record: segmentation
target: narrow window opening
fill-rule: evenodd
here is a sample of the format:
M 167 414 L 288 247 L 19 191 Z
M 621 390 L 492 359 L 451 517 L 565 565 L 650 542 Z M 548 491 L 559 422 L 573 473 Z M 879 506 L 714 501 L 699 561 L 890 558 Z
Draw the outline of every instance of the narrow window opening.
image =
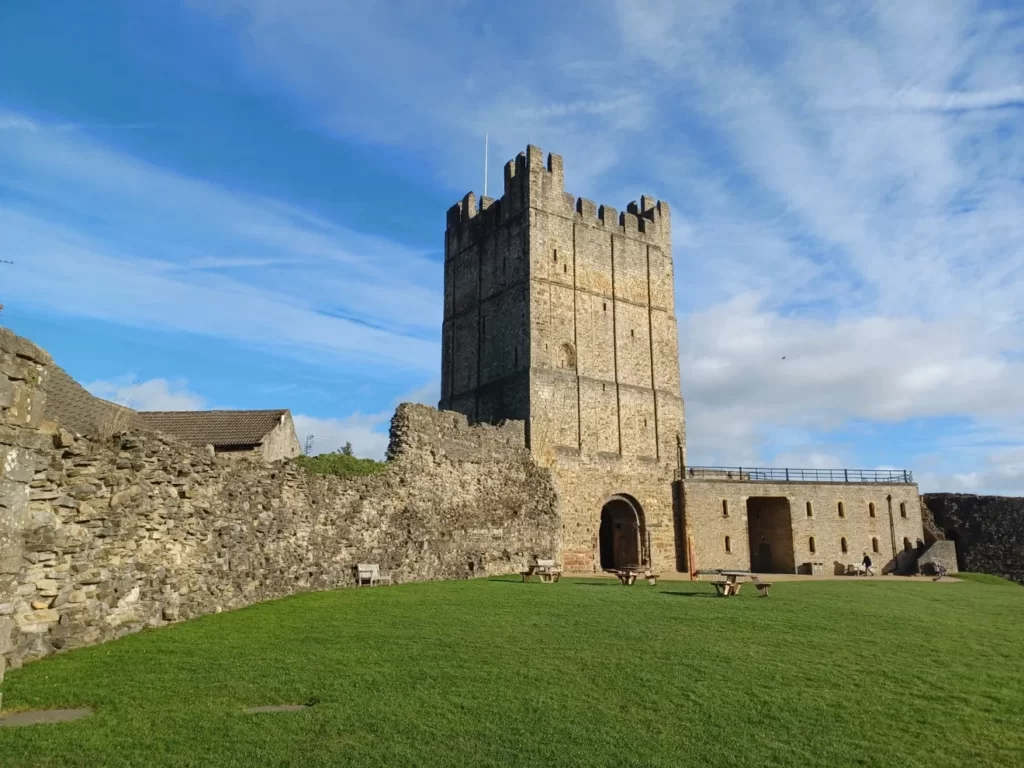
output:
M 869 515 L 872 519 L 876 517 L 876 513 L 875 506 L 873 502 L 869 502 Z
M 553 260 L 556 264 L 558 258 L 557 249 L 553 249 Z
M 873 537 L 872 540 L 872 550 L 875 554 L 879 552 L 879 543 L 877 537 Z
M 809 538 L 808 544 L 809 548 L 809 553 L 814 554 L 816 550 L 815 540 L 813 536 Z
M 838 502 L 838 516 L 841 518 L 845 517 L 844 508 L 843 502 Z
M 841 550 L 844 554 L 848 552 L 848 548 L 847 541 L 845 537 L 841 538 Z
M 912 548 L 911 544 L 908 538 L 904 536 L 903 542 L 903 546 L 905 551 L 910 551 Z
M 644 422 L 644 427 L 647 427 L 647 420 L 645 417 Z
M 726 518 L 729 514 L 728 507 L 728 501 L 724 499 L 722 501 L 722 513 Z
M 514 366 L 517 367 L 518 365 L 518 347 L 515 347 L 514 352 Z
M 603 302 L 603 311 L 607 311 L 607 303 L 605 302 Z
M 731 540 L 729 536 L 725 536 L 725 552 L 727 553 L 731 553 Z
M 563 272 L 566 273 L 567 273 L 567 264 L 563 265 Z
M 605 392 L 606 390 L 606 383 L 602 383 L 602 391 Z
M 810 501 L 806 501 L 806 516 L 808 517 L 812 517 L 813 515 L 812 504 Z
M 901 502 L 900 505 L 900 513 L 902 518 L 907 518 L 906 502 Z
M 633 329 L 631 329 L 630 333 L 632 338 L 633 337 L 635 336 L 635 333 Z

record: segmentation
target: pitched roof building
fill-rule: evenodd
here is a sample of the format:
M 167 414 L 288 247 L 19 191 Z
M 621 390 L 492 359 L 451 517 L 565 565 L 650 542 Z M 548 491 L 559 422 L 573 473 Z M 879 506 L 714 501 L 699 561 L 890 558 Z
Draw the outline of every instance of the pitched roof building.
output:
M 138 416 L 145 428 L 173 435 L 196 445 L 212 445 L 216 453 L 258 453 L 270 461 L 297 456 L 301 450 L 290 411 L 286 409 L 268 410 L 159 411 L 139 411 Z
M 46 396 L 44 410 L 46 417 L 78 433 L 94 437 L 141 429 L 162 432 L 199 446 L 212 445 L 216 453 L 226 453 L 251 456 L 257 454 L 269 461 L 294 457 L 300 454 L 301 450 L 290 411 L 286 409 L 264 410 L 166 411 L 136 411 L 125 405 L 110 402 L 91 394 L 55 363 L 50 369 L 44 384 Z

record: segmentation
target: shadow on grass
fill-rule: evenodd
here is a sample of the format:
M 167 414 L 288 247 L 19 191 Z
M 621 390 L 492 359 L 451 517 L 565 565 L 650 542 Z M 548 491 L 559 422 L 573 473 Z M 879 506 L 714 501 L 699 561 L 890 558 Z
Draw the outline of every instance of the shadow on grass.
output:
M 716 598 L 717 595 L 709 592 L 699 591 L 682 592 L 678 591 L 662 591 L 661 594 L 676 596 L 691 597 Z

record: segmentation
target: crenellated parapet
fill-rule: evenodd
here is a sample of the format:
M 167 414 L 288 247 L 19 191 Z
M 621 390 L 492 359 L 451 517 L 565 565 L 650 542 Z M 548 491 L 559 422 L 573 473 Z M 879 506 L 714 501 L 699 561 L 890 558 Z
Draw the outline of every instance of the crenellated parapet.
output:
M 610 233 L 655 245 L 668 252 L 671 246 L 671 219 L 669 204 L 644 194 L 639 201 L 630 202 L 622 212 L 611 206 L 599 205 L 587 198 L 578 198 L 564 190 L 564 170 L 562 157 L 551 152 L 546 157 L 540 148 L 531 145 L 504 166 L 504 188 L 502 197 L 496 200 L 489 197 L 479 198 L 471 191 L 447 211 L 446 252 L 450 256 L 479 241 L 489 233 L 531 208 L 574 220 L 579 224 L 600 228 Z

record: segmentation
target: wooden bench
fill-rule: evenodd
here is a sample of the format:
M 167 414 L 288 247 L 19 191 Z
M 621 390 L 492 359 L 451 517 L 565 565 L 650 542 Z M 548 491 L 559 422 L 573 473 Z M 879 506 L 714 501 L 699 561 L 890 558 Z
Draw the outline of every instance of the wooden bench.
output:
M 392 579 L 389 575 L 381 573 L 380 569 L 378 564 L 357 564 L 356 569 L 356 586 L 363 586 L 364 584 L 370 586 L 376 586 L 383 583 L 392 584 Z
M 765 597 L 769 597 L 769 590 L 773 583 L 757 581 L 755 585 L 759 593 L 759 596 Z
M 718 595 L 725 597 L 738 595 L 742 584 L 741 582 L 733 582 L 725 580 L 715 580 L 711 582 L 715 587 Z

